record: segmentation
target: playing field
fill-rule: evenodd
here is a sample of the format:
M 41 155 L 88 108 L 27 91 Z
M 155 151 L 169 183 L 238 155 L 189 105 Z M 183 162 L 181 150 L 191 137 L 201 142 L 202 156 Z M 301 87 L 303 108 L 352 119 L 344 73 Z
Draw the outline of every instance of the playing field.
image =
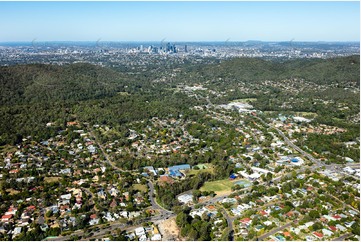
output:
M 233 181 L 227 180 L 229 179 L 225 179 L 223 180 L 214 181 L 210 182 L 206 182 L 200 189 L 202 191 L 211 191 L 218 192 L 227 191 L 231 191 L 231 187 L 234 185 Z
M 249 187 L 251 184 L 252 183 L 248 181 L 243 179 L 237 179 L 233 180 L 226 179 L 222 180 L 214 181 L 210 182 L 206 182 L 200 189 L 201 191 L 205 191 L 224 192 L 230 192 L 232 187 L 232 186 L 237 185 L 237 184 L 242 185 L 245 187 Z
M 247 103 L 257 101 L 257 98 L 243 98 L 245 99 L 241 99 L 233 100 L 233 102 L 240 102 Z

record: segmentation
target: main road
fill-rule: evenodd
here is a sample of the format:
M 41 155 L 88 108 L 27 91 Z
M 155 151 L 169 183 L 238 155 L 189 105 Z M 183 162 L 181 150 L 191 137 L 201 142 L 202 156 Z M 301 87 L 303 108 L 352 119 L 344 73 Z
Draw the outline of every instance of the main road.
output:
M 314 168 L 320 168 L 323 166 L 329 170 L 333 171 L 334 172 L 343 172 L 342 167 L 347 166 L 354 168 L 359 168 L 360 163 L 352 163 L 343 165 L 337 164 L 333 164 L 327 165 L 321 161 L 315 158 L 310 154 L 306 152 L 299 147 L 297 146 L 291 141 L 289 139 L 282 131 L 275 127 L 267 123 L 261 118 L 257 116 L 253 116 L 257 119 L 267 127 L 270 127 L 275 129 L 278 133 L 284 140 L 286 144 L 293 148 L 314 163 Z M 350 176 L 357 180 L 361 178 L 356 176 L 348 174 Z
M 282 131 L 275 127 L 267 123 L 261 118 L 257 116 L 253 116 L 257 119 L 263 124 L 267 127 L 274 128 L 278 133 L 284 140 L 286 144 L 287 144 L 294 149 L 306 157 L 311 161 L 320 166 L 324 165 L 321 161 L 315 158 L 311 155 L 300 148 L 290 141 L 288 138 Z
M 89 237 L 83 237 L 87 233 L 91 233 L 90 231 L 86 232 L 83 231 L 85 230 L 78 230 L 68 235 L 64 236 L 53 237 L 45 239 L 45 240 L 50 241 L 64 241 L 71 240 L 72 237 L 77 236 L 82 236 L 82 240 L 88 240 L 93 238 L 102 237 L 106 235 L 110 232 L 114 231 L 117 229 L 125 230 L 127 231 L 132 230 L 138 227 L 140 227 L 143 222 L 158 222 L 167 219 L 175 217 L 176 216 L 172 213 L 169 217 L 165 218 L 164 215 L 159 215 L 147 218 L 136 220 L 137 225 L 128 225 L 122 222 L 115 222 L 108 226 L 100 225 L 99 225 L 92 227 L 92 230 L 99 228 L 99 231 L 95 232 Z

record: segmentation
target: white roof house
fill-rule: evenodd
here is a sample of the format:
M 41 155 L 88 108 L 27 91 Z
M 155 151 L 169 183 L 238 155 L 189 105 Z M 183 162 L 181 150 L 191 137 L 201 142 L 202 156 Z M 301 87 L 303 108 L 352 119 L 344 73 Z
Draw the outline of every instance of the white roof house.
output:
M 128 212 L 126 211 L 122 211 L 118 214 L 121 214 L 119 215 L 125 218 L 128 218 Z
M 144 234 L 139 237 L 139 241 L 147 241 L 147 238 L 145 234 Z
M 96 219 L 92 219 L 89 221 L 89 225 L 95 225 L 99 223 L 100 219 L 98 218 L 94 218 Z
M 160 234 L 154 234 L 151 238 L 152 241 L 160 241 L 162 238 Z
M 179 195 L 178 200 L 182 203 L 187 204 L 192 202 L 193 200 L 193 195 L 187 194 L 185 194 L 180 196 Z
M 22 227 L 16 227 L 13 232 L 13 236 L 15 236 L 21 233 Z
M 204 207 L 198 209 L 194 209 L 190 212 L 190 216 L 194 218 L 196 215 L 201 216 L 202 216 L 203 213 L 207 212 L 207 209 Z
M 72 199 L 71 198 L 71 194 L 69 193 L 70 194 L 61 195 L 60 198 L 66 200 Z
M 333 234 L 333 232 L 327 229 L 322 229 L 322 233 L 326 236 L 332 236 Z
M 143 227 L 139 227 L 135 229 L 135 234 L 139 237 L 143 235 L 145 235 L 145 231 Z
M 339 224 L 336 224 L 336 228 L 342 231 L 342 232 L 347 230 L 347 228 Z

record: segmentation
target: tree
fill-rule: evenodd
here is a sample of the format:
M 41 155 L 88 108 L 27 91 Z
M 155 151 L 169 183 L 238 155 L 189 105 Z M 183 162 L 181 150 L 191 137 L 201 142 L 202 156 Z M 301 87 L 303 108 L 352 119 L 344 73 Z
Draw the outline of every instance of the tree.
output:
M 313 219 L 319 218 L 320 216 L 319 212 L 316 210 L 312 210 L 309 212 L 309 216 Z
M 356 235 L 360 235 L 360 225 L 359 221 L 357 221 L 351 226 L 352 232 L 352 233 Z
M 229 228 L 226 228 L 223 232 L 221 237 L 220 240 L 223 241 L 230 241 L 231 237 L 230 239 L 231 232 Z
M 51 217 L 53 215 L 53 211 L 52 210 L 48 210 L 45 215 L 46 215 L 47 218 Z
M 178 226 L 182 228 L 183 227 L 187 224 L 188 224 L 188 215 L 186 213 L 182 212 L 181 212 L 177 215 L 176 220 L 176 222 Z
M 210 239 L 210 224 L 207 222 L 203 222 L 201 227 L 199 231 L 199 235 L 200 237 L 199 239 L 203 241 L 209 241 Z
M 188 237 L 190 240 L 195 240 L 199 238 L 199 233 L 193 228 L 191 228 L 189 232 Z
M 312 227 L 312 228 L 314 231 L 319 230 L 323 228 L 323 225 L 319 222 L 317 222 L 313 224 Z
M 266 176 L 267 181 L 271 181 L 273 177 L 272 173 L 268 172 Z

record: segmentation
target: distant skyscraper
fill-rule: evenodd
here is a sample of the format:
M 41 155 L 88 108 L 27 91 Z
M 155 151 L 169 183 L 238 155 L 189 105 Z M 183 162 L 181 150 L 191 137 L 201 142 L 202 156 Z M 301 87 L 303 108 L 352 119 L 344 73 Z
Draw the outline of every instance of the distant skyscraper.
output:
M 172 47 L 170 43 L 168 41 L 166 49 L 167 52 L 171 51 L 171 47 Z
M 185 52 L 187 53 L 188 52 L 187 47 L 187 45 L 185 45 Z

